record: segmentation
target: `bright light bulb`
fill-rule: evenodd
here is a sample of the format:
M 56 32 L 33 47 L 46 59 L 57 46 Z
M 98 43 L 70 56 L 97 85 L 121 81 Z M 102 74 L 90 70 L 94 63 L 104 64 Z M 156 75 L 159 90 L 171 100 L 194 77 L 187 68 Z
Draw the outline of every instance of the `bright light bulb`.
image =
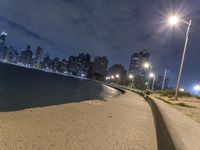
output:
M 156 75 L 152 74 L 154 73 L 150 73 L 149 77 L 150 76 L 152 78 Z
M 148 63 L 144 63 L 144 68 L 149 68 L 150 64 Z
M 196 85 L 195 87 L 194 85 L 194 90 L 199 91 L 200 89 L 200 85 Z
M 129 77 L 131 80 L 133 77 L 133 75 L 130 74 Z
M 116 78 L 119 78 L 119 74 L 116 74 Z
M 172 25 L 174 25 L 178 23 L 179 22 L 179 18 L 176 16 L 171 16 L 169 19 L 169 23 Z

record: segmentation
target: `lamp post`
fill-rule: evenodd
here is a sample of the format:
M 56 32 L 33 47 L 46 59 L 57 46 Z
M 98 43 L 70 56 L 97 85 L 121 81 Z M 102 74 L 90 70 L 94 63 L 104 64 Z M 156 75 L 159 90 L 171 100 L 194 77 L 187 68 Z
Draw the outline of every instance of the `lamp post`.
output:
M 182 56 L 181 64 L 180 66 L 179 73 L 177 81 L 175 96 L 175 99 L 177 99 L 180 85 L 180 81 L 182 76 L 182 72 L 184 63 L 185 56 L 187 48 L 187 46 L 189 35 L 190 30 L 191 26 L 191 21 L 192 23 L 191 19 L 189 22 L 179 18 L 180 17 L 174 16 L 173 16 L 169 18 L 169 22 L 171 25 L 175 25 L 179 22 L 181 21 L 181 22 L 186 24 L 188 25 L 186 33 L 186 37 L 185 41 L 184 48 Z
M 149 74 L 151 74 L 152 70 L 152 65 L 150 63 L 146 62 L 147 63 L 144 63 L 143 67 L 147 69 L 150 68 L 149 70 Z M 147 90 L 149 90 L 149 85 L 150 79 L 151 77 L 149 75 L 147 83 Z
M 130 74 L 129 77 L 130 80 L 131 78 L 131 88 L 133 88 L 133 78 L 134 78 L 132 74 Z
M 167 73 L 167 69 L 165 68 L 163 80 L 162 85 L 162 89 L 161 90 L 163 91 L 165 86 L 165 82 Z
M 118 79 L 117 84 L 118 85 L 119 84 L 119 80 L 120 78 L 119 74 L 116 74 L 116 78 Z
M 152 84 L 151 91 L 155 90 L 154 89 L 155 79 L 155 74 L 154 73 L 150 73 L 149 78 L 152 78 L 153 79 Z

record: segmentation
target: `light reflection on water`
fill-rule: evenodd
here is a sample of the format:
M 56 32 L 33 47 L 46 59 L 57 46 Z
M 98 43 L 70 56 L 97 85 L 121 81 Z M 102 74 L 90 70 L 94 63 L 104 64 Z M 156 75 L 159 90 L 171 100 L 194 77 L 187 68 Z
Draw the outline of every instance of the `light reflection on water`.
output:
M 77 102 L 85 100 L 98 99 L 103 99 L 109 97 L 115 96 L 121 93 L 117 90 L 112 88 L 93 81 L 87 80 L 82 80 L 70 77 L 67 77 L 50 73 L 43 72 L 38 70 L 29 69 L 7 64 L 0 63 L 0 111 L 10 111 L 23 109 L 28 108 L 45 106 L 50 105 L 66 103 L 73 102 Z

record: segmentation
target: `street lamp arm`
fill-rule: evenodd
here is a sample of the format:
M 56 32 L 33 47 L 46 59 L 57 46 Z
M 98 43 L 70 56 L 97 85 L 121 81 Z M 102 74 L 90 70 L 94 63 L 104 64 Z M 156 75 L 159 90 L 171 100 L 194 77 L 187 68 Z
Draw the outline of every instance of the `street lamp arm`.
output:
M 188 25 L 192 24 L 191 23 L 191 19 L 189 22 L 183 19 L 180 19 L 182 22 Z

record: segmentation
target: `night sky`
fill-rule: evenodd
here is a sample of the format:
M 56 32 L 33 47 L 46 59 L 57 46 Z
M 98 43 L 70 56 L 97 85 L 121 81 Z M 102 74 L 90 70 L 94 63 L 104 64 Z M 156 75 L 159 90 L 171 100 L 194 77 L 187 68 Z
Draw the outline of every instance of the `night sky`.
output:
M 67 58 L 71 55 L 76 55 L 81 52 L 88 52 L 93 56 L 91 57 L 105 55 L 109 58 L 109 65 L 116 63 L 122 64 L 128 69 L 131 53 L 144 49 L 148 49 L 151 54 L 151 61 L 154 67 L 156 74 L 162 73 L 165 67 L 170 70 L 169 74 L 171 78 L 171 85 L 174 86 L 177 78 L 184 42 L 185 34 L 187 26 L 181 24 L 176 27 L 170 27 L 166 21 L 168 15 L 175 13 L 187 20 L 192 19 L 192 27 L 181 85 L 185 88 L 191 89 L 200 79 L 200 52 L 200 0 L 0 0 L 0 30 L 8 33 L 8 43 L 16 47 L 19 51 L 29 44 L 31 45 L 34 51 L 37 45 L 43 45 L 46 52 L 50 52 L 51 56 L 65 57 Z

